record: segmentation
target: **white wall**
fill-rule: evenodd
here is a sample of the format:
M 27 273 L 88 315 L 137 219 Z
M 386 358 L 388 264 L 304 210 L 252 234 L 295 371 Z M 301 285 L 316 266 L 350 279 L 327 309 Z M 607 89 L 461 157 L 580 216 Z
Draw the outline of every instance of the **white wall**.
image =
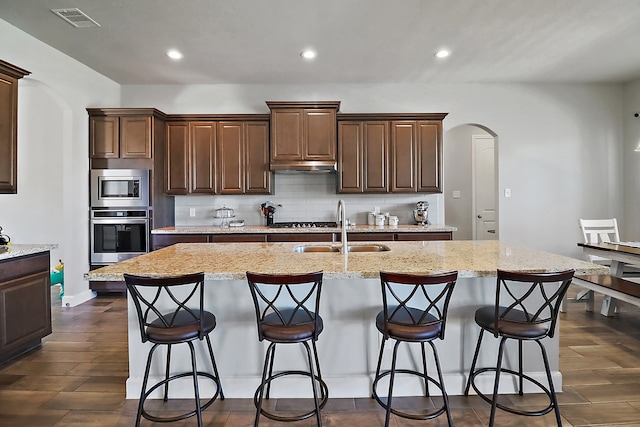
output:
M 640 79 L 624 87 L 624 114 L 623 118 L 625 141 L 623 148 L 624 152 L 624 213 L 622 225 L 619 224 L 621 236 L 621 240 L 636 241 L 640 240 L 640 152 L 633 151 L 640 143 L 640 117 L 634 117 L 634 113 L 640 113 Z
M 120 101 L 120 86 L 65 55 L 51 48 L 0 19 L 0 58 L 32 73 L 19 81 L 18 114 L 18 193 L 14 195 L 0 195 L 0 224 L 15 243 L 56 243 L 60 247 L 52 252 L 51 265 L 55 266 L 61 258 L 65 263 L 65 297 L 62 302 L 72 305 L 85 300 L 91 296 L 87 282 L 81 277 L 88 269 L 88 119 L 86 108 L 91 106 L 118 105 Z
M 325 85 L 203 85 L 181 86 L 123 86 L 123 107 L 154 106 L 167 113 L 268 113 L 267 100 L 341 100 L 340 112 L 449 112 L 444 121 L 444 131 L 469 123 L 482 125 L 496 133 L 499 141 L 499 186 L 512 188 L 512 198 L 500 200 L 500 238 L 504 241 L 567 255 L 582 257 L 575 243 L 581 239 L 576 219 L 583 217 L 623 216 L 622 182 L 623 129 L 622 122 L 623 94 L 621 85 L 553 84 L 365 84 Z

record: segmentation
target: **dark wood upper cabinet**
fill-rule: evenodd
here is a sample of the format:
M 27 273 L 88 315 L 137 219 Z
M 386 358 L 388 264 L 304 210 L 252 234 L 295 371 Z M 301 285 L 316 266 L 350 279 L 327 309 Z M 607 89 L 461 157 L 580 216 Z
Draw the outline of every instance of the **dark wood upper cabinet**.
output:
M 446 113 L 425 113 L 413 114 L 393 113 L 391 114 L 339 114 L 338 119 L 338 182 L 337 188 L 339 193 L 380 192 L 404 193 L 413 192 L 435 193 L 442 192 L 441 180 L 442 174 L 442 122 Z
M 337 140 L 336 131 L 336 115 L 339 108 L 340 102 L 336 101 L 326 102 L 266 102 L 271 110 L 271 136 L 270 163 L 271 169 L 310 169 L 331 167 L 335 165 Z
M 195 193 L 214 194 L 217 190 L 216 172 L 217 156 L 217 134 L 219 128 L 217 122 L 191 122 L 189 125 L 189 142 L 190 162 L 185 166 L 190 168 L 190 192 Z
M 153 155 L 153 119 L 159 112 L 153 109 L 98 109 L 88 108 L 90 119 L 89 127 L 90 159 L 151 159 Z
M 372 121 L 363 123 L 363 159 L 364 163 L 363 172 L 363 192 L 386 192 L 389 190 L 388 169 L 389 123 L 385 121 Z
M 244 191 L 244 170 L 245 172 L 244 150 L 244 123 L 240 122 L 219 122 L 219 134 L 218 149 L 219 161 L 217 173 L 220 184 L 220 194 L 242 194 Z
M 166 146 L 167 150 L 165 158 L 166 159 L 165 178 L 165 190 L 167 194 L 178 195 L 188 194 L 190 190 L 189 159 L 189 124 L 186 122 L 171 122 L 167 124 L 167 130 L 166 134 L 167 138 Z
M 392 121 L 391 124 L 391 181 L 391 192 L 414 192 L 417 190 L 416 179 L 417 167 L 418 167 L 416 154 L 417 148 L 417 125 L 415 121 Z
M 18 80 L 31 73 L 30 72 L 1 60 L 0 61 L 0 194 L 17 194 L 17 146 Z
M 245 182 L 245 193 L 262 194 L 271 194 L 272 190 L 272 183 L 271 179 L 272 175 L 269 169 L 269 121 L 258 121 L 254 122 L 245 122 L 245 157 L 246 161 Z
M 167 193 L 176 195 L 189 194 L 271 194 L 271 173 L 269 169 L 269 121 L 262 115 L 241 115 L 237 117 L 227 116 L 179 116 L 191 120 L 179 121 L 168 121 L 167 126 L 167 140 L 166 189 Z M 213 120 L 198 120 L 198 118 L 208 118 Z M 228 120 L 214 120 L 222 117 Z

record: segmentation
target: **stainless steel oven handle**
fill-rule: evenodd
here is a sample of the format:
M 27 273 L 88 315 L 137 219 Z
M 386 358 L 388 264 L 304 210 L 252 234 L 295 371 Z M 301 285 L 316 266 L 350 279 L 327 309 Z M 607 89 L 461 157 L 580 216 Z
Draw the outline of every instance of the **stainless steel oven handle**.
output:
M 131 224 L 145 224 L 149 222 L 149 218 L 141 218 L 137 219 L 129 218 L 108 218 L 110 219 L 100 218 L 101 219 L 92 218 L 91 221 L 92 224 L 103 225 L 115 224 L 116 225 L 120 224 L 124 225 Z

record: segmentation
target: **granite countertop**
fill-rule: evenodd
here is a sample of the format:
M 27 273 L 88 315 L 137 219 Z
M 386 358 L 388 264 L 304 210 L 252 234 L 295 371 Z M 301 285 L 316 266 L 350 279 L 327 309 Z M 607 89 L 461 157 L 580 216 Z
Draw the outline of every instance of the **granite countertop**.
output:
M 0 246 L 0 261 L 7 259 L 28 255 L 49 251 L 58 247 L 58 244 L 12 244 L 5 246 Z
M 176 275 L 204 271 L 207 280 L 244 280 L 246 271 L 270 273 L 299 273 L 322 270 L 326 279 L 344 279 L 377 278 L 380 270 L 421 274 L 457 270 L 461 278 L 495 276 L 498 269 L 532 272 L 559 271 L 574 268 L 577 274 L 606 274 L 609 268 L 576 259 L 494 241 L 428 241 L 424 242 L 383 242 L 391 250 L 386 252 L 353 252 L 345 255 L 338 252 L 312 253 L 296 253 L 292 250 L 301 243 L 223 243 L 219 244 L 181 243 L 86 273 L 84 279 L 96 281 L 122 281 L 124 273 L 143 275 Z M 324 246 L 314 242 L 313 246 Z
M 202 226 L 178 226 L 153 229 L 151 234 L 226 234 L 259 233 L 265 234 L 300 233 L 341 233 L 341 227 L 297 228 L 272 228 L 264 226 L 247 226 L 238 227 Z M 444 232 L 450 232 L 457 231 L 458 228 L 444 225 L 409 225 L 387 226 L 357 225 L 347 227 L 347 232 L 355 232 L 378 233 L 384 232 L 405 233 Z

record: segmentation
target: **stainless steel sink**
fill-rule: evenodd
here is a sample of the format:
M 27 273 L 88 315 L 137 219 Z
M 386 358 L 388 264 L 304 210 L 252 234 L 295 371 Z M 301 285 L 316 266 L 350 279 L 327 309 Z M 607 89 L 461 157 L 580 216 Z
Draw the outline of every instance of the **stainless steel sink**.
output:
M 298 253 L 325 252 L 323 253 L 332 252 L 340 252 L 340 246 L 318 245 L 302 245 L 294 247 L 293 251 Z M 389 247 L 384 245 L 378 244 L 365 244 L 361 245 L 348 245 L 347 248 L 348 252 L 383 252 L 391 250 Z
M 389 247 L 381 244 L 370 244 L 366 245 L 348 245 L 348 252 L 383 252 L 391 250 Z
M 340 252 L 340 247 L 326 246 L 303 245 L 294 247 L 293 251 L 300 253 L 322 252 L 326 253 L 327 252 Z

